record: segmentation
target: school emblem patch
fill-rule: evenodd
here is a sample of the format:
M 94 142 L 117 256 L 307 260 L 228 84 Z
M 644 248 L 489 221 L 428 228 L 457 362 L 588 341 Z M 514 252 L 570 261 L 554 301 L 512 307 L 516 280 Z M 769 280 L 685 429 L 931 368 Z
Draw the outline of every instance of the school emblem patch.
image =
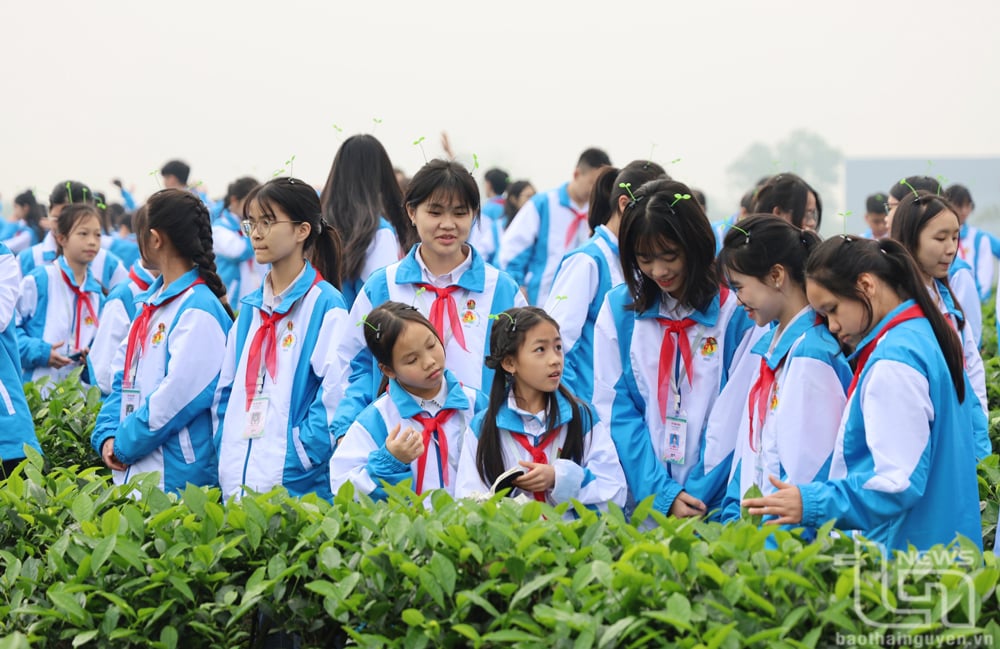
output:
M 293 333 L 293 323 L 289 321 L 286 327 L 286 332 L 281 341 L 281 346 L 283 350 L 287 350 L 291 348 L 295 342 L 295 337 Z
M 705 339 L 700 348 L 700 353 L 703 358 L 708 359 L 712 358 L 718 349 L 718 345 L 717 340 L 713 337 L 709 337 Z
M 154 346 L 159 346 L 164 341 L 165 337 L 165 332 L 166 328 L 164 322 L 159 323 L 156 331 L 153 335 L 151 339 L 151 344 Z
M 479 316 L 475 313 L 476 303 L 475 299 L 469 299 L 466 303 L 464 311 L 461 316 L 462 323 L 465 325 L 476 325 L 479 321 Z
M 89 316 L 86 316 L 84 320 L 84 324 L 87 326 L 94 326 L 95 323 L 93 317 Z
M 777 384 L 775 384 L 772 390 L 771 397 L 769 405 L 769 410 L 773 412 L 777 407 L 779 402 L 778 397 L 778 393 Z

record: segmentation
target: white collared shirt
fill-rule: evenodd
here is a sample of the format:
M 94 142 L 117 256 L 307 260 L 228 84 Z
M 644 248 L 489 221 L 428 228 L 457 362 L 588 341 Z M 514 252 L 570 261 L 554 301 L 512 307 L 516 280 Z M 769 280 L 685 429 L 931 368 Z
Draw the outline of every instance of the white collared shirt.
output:
M 420 246 L 414 255 L 417 262 L 421 269 L 423 278 L 427 283 L 439 288 L 444 288 L 454 285 L 465 272 L 471 268 L 472 264 L 472 258 L 471 249 L 466 251 L 466 257 L 460 264 L 447 273 L 436 276 L 429 269 L 422 257 L 420 253 Z
M 272 274 L 269 272 L 263 285 L 262 307 L 269 313 L 273 313 L 290 291 L 302 277 L 307 266 L 304 264 L 302 269 L 289 285 L 280 293 L 276 295 L 273 293 L 272 280 Z
M 430 416 L 435 416 L 442 410 L 447 398 L 447 383 L 442 378 L 441 387 L 437 394 L 430 399 L 423 399 L 407 391 L 420 406 L 423 411 L 427 412 Z

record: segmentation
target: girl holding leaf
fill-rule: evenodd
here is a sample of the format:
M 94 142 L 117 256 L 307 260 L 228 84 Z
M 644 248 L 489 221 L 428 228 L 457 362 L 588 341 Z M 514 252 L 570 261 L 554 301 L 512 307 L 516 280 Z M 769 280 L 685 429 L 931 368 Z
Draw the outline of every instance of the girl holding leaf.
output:
M 777 323 L 752 347 L 750 361 L 753 368 L 750 391 L 738 390 L 736 407 L 741 414 L 738 427 L 714 426 L 715 418 L 709 421 L 706 458 L 724 457 L 735 450 L 732 475 L 722 505 L 722 522 L 740 519 L 740 500 L 752 487 L 766 494 L 775 490 L 767 479 L 771 474 L 800 484 L 826 478 L 852 372 L 835 338 L 817 318 L 806 297 L 804 272 L 808 254 L 820 241 L 814 232 L 801 230 L 775 215 L 759 214 L 745 218 L 730 228 L 717 261 L 747 314 L 760 326 Z M 724 390 L 722 401 L 729 397 L 730 391 Z
M 806 268 L 808 301 L 842 343 L 853 346 L 856 365 L 835 445 L 828 480 L 798 484 L 768 476 L 776 491 L 763 497 L 744 499 L 750 515 L 773 516 L 769 523 L 818 527 L 832 519 L 840 529 L 855 530 L 889 550 L 928 549 L 937 544 L 950 544 L 959 533 L 981 549 L 982 535 L 974 445 L 968 409 L 961 406 L 966 395 L 961 342 L 932 299 L 910 254 L 895 239 L 871 240 L 842 235 L 822 242 L 810 255 Z

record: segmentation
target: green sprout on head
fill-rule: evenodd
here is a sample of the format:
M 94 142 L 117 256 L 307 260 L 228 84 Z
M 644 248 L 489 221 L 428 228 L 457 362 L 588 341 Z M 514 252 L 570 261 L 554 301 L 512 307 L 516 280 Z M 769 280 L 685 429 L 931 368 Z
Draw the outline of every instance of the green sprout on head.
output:
M 416 309 L 415 304 L 417 300 L 421 295 L 427 291 L 426 287 L 421 286 L 414 294 L 414 298 L 410 306 Z
M 560 301 L 567 300 L 569 296 L 565 295 L 556 295 L 554 299 L 558 302 Z
M 473 172 L 475 172 L 479 167 L 479 162 L 477 154 L 473 154 L 473 158 L 474 164 L 472 171 Z
M 343 133 L 343 129 L 337 124 L 333 124 L 332 127 L 334 129 L 339 133 Z
M 842 217 L 843 223 L 843 232 L 846 236 L 847 232 L 847 221 L 850 216 L 854 213 L 850 210 L 843 212 L 838 212 L 838 216 Z
M 940 174 L 935 177 L 938 181 L 938 186 L 937 195 L 943 195 L 943 186 L 948 183 L 948 179 Z
M 285 165 L 287 165 L 289 170 L 289 175 L 294 177 L 294 161 L 296 156 L 293 154 L 289 159 L 285 161 Z
M 674 207 L 676 204 L 682 200 L 687 200 L 691 199 L 691 194 L 686 194 L 674 193 L 674 201 L 670 205 L 670 207 Z
M 103 201 L 99 201 L 96 205 L 101 210 L 106 210 L 107 206 Z
M 72 190 L 71 185 L 73 184 L 69 181 L 67 181 L 65 185 L 67 189 L 68 195 L 68 202 L 71 203 L 73 202 L 72 194 Z
M 153 169 L 153 170 L 149 172 L 149 175 L 154 177 L 156 181 L 159 188 L 161 189 L 163 188 L 161 183 L 159 179 L 159 170 L 157 169 Z
M 373 117 L 372 120 L 374 124 L 373 131 L 373 133 L 382 122 L 383 120 L 379 118 Z
M 412 144 L 419 147 L 423 157 L 426 164 L 427 160 L 425 149 L 424 151 L 422 144 L 426 137 L 422 136 L 414 140 Z
M 900 184 L 904 185 L 904 186 L 908 187 L 915 197 L 919 197 L 918 191 L 908 182 L 906 178 L 900 179 Z
M 82 191 L 83 195 L 82 200 L 85 204 L 87 201 L 88 187 L 83 187 Z
M 282 169 L 278 169 L 273 172 L 272 177 L 273 178 L 277 177 L 285 172 L 285 168 L 280 168 Z
M 671 165 L 679 163 L 682 159 L 683 158 L 676 158 L 670 162 Z
M 635 196 L 631 190 L 631 183 L 625 183 L 623 182 L 618 185 L 619 188 L 625 189 L 631 199 L 632 202 L 635 202 L 637 200 Z

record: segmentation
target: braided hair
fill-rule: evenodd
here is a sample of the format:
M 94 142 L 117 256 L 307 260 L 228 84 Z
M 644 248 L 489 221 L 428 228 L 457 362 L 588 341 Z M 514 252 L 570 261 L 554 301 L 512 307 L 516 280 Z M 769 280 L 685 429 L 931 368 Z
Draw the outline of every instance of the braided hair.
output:
M 226 298 L 226 288 L 217 273 L 214 253 L 211 222 L 209 210 L 199 198 L 187 191 L 173 188 L 159 191 L 149 198 L 142 236 L 147 238 L 149 230 L 155 229 L 169 239 L 180 255 L 196 265 L 199 275 L 209 289 L 219 298 L 231 318 L 233 314 Z

